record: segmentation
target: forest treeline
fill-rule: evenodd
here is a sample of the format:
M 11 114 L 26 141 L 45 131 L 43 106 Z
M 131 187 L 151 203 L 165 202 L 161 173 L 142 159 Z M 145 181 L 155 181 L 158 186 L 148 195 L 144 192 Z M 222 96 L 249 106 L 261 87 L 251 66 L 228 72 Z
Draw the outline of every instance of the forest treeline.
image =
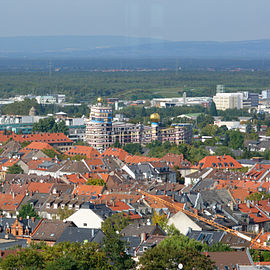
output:
M 185 90 L 188 96 L 211 96 L 215 94 L 217 84 L 224 84 L 227 92 L 236 91 L 246 91 L 261 92 L 261 90 L 270 87 L 270 71 L 245 71 L 235 72 L 225 71 L 221 72 L 205 71 L 177 71 L 131 72 L 53 72 L 51 77 L 47 72 L 0 72 L 0 98 L 8 98 L 17 95 L 34 94 L 34 95 L 57 94 L 66 94 L 67 101 L 72 102 L 91 102 L 95 100 L 97 96 L 108 97 L 116 97 L 136 100 L 137 99 L 151 99 L 156 97 L 177 96 L 181 96 Z

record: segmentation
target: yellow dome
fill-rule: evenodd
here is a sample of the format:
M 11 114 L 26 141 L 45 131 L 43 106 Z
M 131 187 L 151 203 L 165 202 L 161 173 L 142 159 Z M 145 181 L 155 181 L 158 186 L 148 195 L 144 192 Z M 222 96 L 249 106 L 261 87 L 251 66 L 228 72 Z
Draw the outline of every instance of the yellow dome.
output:
M 154 113 L 150 115 L 150 118 L 151 122 L 158 123 L 160 120 L 160 115 L 158 113 Z
M 98 103 L 102 103 L 103 101 L 104 100 L 100 97 L 98 97 L 97 100 Z

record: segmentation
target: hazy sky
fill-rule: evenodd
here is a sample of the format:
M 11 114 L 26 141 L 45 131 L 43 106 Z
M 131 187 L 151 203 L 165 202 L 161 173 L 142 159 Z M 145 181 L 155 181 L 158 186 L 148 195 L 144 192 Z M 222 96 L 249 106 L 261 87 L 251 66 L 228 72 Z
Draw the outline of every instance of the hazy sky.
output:
M 234 40 L 270 39 L 270 0 L 0 0 L 0 36 L 33 36 L 56 35 L 117 35 L 141 37 L 153 37 L 171 40 L 217 40 L 221 41 Z

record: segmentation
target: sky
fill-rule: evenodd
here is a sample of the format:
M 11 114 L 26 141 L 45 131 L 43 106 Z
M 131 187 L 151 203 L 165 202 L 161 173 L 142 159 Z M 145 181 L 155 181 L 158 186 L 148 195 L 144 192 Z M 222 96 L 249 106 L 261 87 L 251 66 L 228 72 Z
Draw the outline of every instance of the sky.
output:
M 270 21 L 269 17 L 270 5 L 270 0 L 7 0 L 0 0 L 0 37 L 16 36 L 81 35 L 85 36 L 96 35 L 106 35 L 159 38 L 164 40 L 183 41 L 228 41 L 270 39 Z

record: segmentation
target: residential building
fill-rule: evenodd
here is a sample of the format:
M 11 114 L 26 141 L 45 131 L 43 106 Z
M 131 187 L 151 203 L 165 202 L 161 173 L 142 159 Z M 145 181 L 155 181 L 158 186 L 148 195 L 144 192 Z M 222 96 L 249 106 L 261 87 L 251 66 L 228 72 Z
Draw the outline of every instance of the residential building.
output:
M 133 124 L 122 122 L 111 122 L 112 116 L 112 108 L 109 106 L 102 105 L 102 100 L 100 97 L 97 104 L 91 107 L 90 117 L 87 123 L 86 130 L 85 140 L 91 146 L 102 152 L 109 148 L 114 143 L 118 142 L 122 144 L 133 143 L 138 143 L 145 145 L 157 140 L 162 142 L 162 143 L 167 141 L 174 144 L 191 143 L 192 135 L 192 124 L 184 123 L 177 123 L 168 128 L 163 128 L 159 127 L 160 117 L 157 113 L 154 113 L 150 116 L 151 126 L 147 126 L 140 124 Z
M 88 202 L 86 202 L 82 204 L 81 208 L 69 217 L 68 216 L 67 221 L 73 222 L 78 228 L 100 229 L 101 227 L 102 222 L 108 217 L 110 217 L 113 213 L 113 211 L 104 204 L 97 204 L 95 205 Z

